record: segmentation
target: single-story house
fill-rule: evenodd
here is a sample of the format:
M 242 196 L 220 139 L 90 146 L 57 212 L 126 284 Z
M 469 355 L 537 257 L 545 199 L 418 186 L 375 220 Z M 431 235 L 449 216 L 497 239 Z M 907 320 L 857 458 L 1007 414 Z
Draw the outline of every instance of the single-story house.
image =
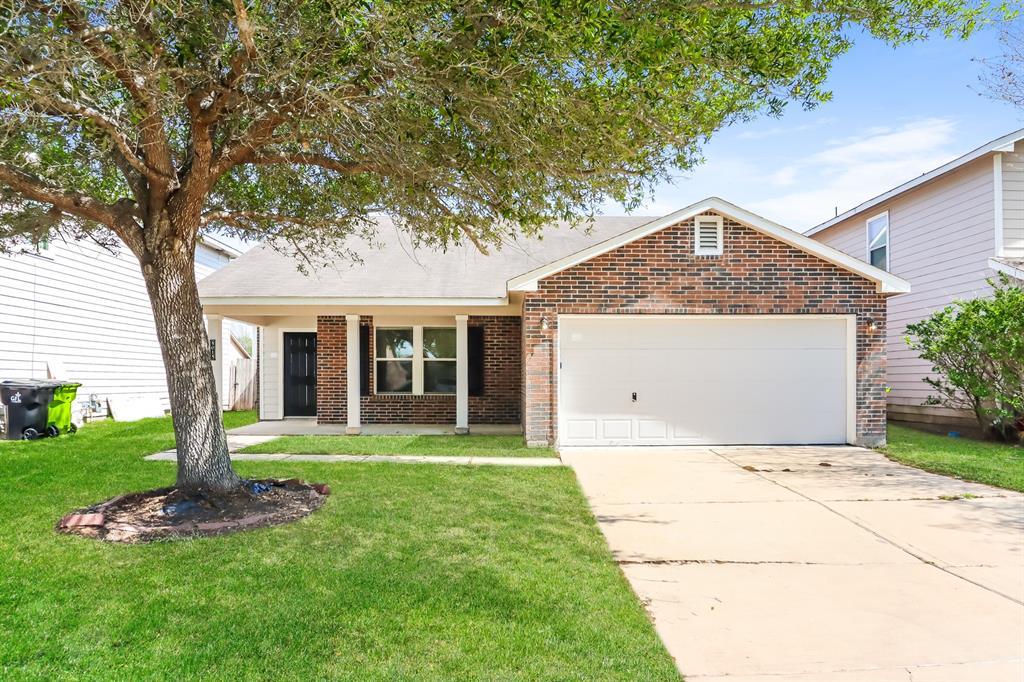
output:
M 450 424 L 461 434 L 483 424 L 519 424 L 528 443 L 566 446 L 633 445 L 838 443 L 879 444 L 885 439 L 885 298 L 910 290 L 907 281 L 718 198 L 709 198 L 660 218 L 600 217 L 583 230 L 552 224 L 539 239 L 515 239 L 491 256 L 463 246 L 440 251 L 413 248 L 404 234 L 385 219 L 378 224 L 381 247 L 353 244 L 362 262 L 343 261 L 303 275 L 292 260 L 267 246 L 256 247 L 199 283 L 205 312 L 258 324 L 259 407 L 260 419 L 315 418 L 320 424 L 345 424 L 350 434 L 369 424 Z

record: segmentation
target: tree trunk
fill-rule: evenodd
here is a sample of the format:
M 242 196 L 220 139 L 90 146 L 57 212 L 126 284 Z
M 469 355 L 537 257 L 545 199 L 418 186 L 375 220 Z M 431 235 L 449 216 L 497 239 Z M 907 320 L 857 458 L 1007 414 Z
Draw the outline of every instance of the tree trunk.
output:
M 177 249 L 164 251 L 142 267 L 151 303 L 165 368 L 177 449 L 177 486 L 182 489 L 224 492 L 239 489 L 241 480 L 231 467 L 208 344 L 194 272 L 194 245 L 177 245 Z

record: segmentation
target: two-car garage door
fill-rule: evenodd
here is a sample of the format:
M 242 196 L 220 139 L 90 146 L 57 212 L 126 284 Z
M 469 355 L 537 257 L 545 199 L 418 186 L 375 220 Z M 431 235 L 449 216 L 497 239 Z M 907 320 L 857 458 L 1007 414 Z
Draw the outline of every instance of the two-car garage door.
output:
M 851 423 L 853 394 L 847 378 L 853 374 L 851 321 L 843 316 L 786 315 L 717 316 L 604 315 L 559 317 L 559 441 L 561 445 L 652 445 L 845 443 Z

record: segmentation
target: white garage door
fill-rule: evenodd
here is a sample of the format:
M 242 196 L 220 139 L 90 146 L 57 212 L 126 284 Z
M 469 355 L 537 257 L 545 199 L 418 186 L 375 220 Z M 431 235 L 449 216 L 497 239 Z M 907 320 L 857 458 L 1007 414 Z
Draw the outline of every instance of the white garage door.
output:
M 848 363 L 847 319 L 836 316 L 563 316 L 559 318 L 559 440 L 562 445 L 793 444 L 845 443 L 847 439 Z

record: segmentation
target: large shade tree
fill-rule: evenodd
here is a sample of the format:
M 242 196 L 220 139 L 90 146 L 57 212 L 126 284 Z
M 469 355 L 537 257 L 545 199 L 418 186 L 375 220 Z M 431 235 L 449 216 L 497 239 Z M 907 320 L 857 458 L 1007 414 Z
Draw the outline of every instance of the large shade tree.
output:
M 550 220 L 583 217 L 608 198 L 631 205 L 672 169 L 693 166 L 707 137 L 723 126 L 764 112 L 779 113 L 788 101 L 811 107 L 829 96 L 822 86 L 834 58 L 850 47 L 848 32 L 861 30 L 894 44 L 940 32 L 962 36 L 971 32 L 986 10 L 963 0 L 408 0 L 397 2 L 364 0 L 0 0 L 0 241 L 13 242 L 59 231 L 67 238 L 119 239 L 138 258 L 150 297 L 165 362 L 177 443 L 179 488 L 226 492 L 241 485 L 229 462 L 193 271 L 194 246 L 202 232 L 218 230 L 251 239 L 265 239 L 310 259 L 330 257 L 353 232 L 372 231 L 371 214 L 384 211 L 418 238 L 440 247 L 468 240 L 484 251 L 512 232 L 534 233 Z

